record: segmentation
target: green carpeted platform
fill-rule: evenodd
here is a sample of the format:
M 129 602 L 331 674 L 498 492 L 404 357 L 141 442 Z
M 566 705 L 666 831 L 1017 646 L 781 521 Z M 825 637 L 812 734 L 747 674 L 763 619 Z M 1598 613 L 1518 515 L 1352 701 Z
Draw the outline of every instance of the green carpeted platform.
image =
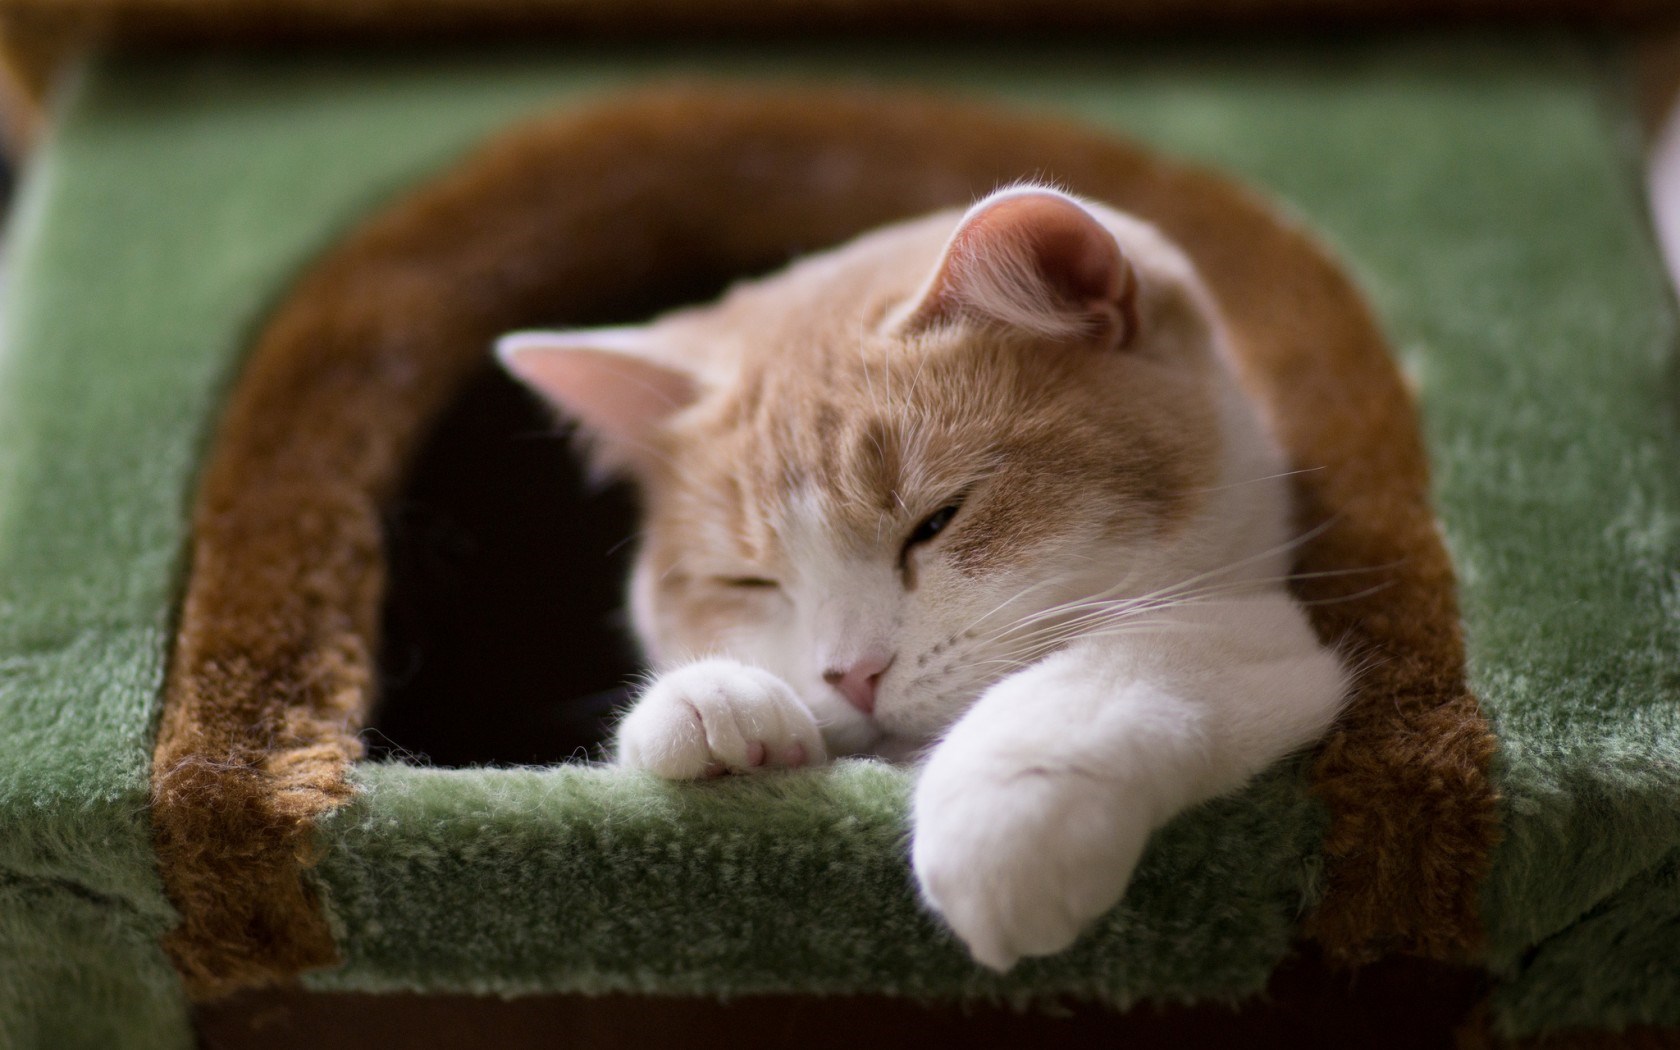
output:
M 245 343 L 297 271 L 358 218 L 515 118 L 670 72 L 889 78 L 1077 116 L 1234 172 L 1278 196 L 1343 253 L 1372 298 L 1421 393 L 1442 521 L 1459 570 L 1476 688 L 1500 735 L 1505 835 L 1485 897 L 1497 1030 L 1514 1036 L 1564 1025 L 1680 1024 L 1680 896 L 1680 395 L 1672 298 L 1646 228 L 1626 93 L 1615 57 L 1559 37 L 1507 42 L 1394 42 L 1162 52 L 1158 47 L 947 52 L 872 47 L 869 59 L 779 47 L 706 54 L 559 52 L 467 57 L 197 58 L 187 62 L 99 61 L 75 86 L 28 176 L 13 221 L 0 381 L 0 1044 L 107 1045 L 110 1031 L 187 1044 L 184 1006 L 156 939 L 173 921 L 151 861 L 146 822 L 147 769 L 198 461 Z M 1295 762 L 1243 794 L 1190 812 L 1157 837 L 1124 904 L 1072 952 L 996 978 L 971 965 L 914 903 L 902 848 L 907 775 L 868 763 L 760 782 L 673 787 L 592 768 L 441 770 L 370 762 L 358 774 L 363 796 L 321 828 L 318 879 L 346 961 L 306 979 L 313 988 L 745 992 L 874 990 L 913 995 L 1229 998 L 1261 988 L 1314 899 L 1319 814 Z

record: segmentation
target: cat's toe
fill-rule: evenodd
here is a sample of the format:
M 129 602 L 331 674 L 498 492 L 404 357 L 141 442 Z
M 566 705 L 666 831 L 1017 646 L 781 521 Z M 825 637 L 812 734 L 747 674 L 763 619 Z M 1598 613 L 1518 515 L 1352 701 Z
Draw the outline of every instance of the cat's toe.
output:
M 1118 901 L 1149 832 L 1146 821 L 1103 784 L 1084 777 L 1053 775 L 1037 768 L 999 777 L 994 763 L 942 763 L 937 756 L 925 771 L 916 793 L 912 864 L 925 900 L 939 913 L 978 962 L 1001 972 L 1023 957 L 1050 955 L 1071 946 L 1086 926 Z
M 948 846 L 916 850 L 914 865 L 924 899 L 937 911 L 976 961 L 998 972 L 1008 971 L 1023 957 L 1053 954 L 1073 944 L 1085 922 L 1062 906 L 1061 888 L 1022 864 L 1014 863 L 997 848 L 983 847 L 972 850 Z
M 699 713 L 690 705 L 656 699 L 651 704 L 644 699 L 620 723 L 617 736 L 617 763 L 626 768 L 647 771 L 666 779 L 682 780 L 699 779 L 714 775 L 713 769 L 717 764 L 708 745 Z
M 675 779 L 693 779 L 723 772 L 746 773 L 769 768 L 795 767 L 827 758 L 813 718 L 788 685 L 771 673 L 728 659 L 710 659 L 673 670 L 656 680 L 620 725 L 618 749 L 620 764 L 650 770 Z

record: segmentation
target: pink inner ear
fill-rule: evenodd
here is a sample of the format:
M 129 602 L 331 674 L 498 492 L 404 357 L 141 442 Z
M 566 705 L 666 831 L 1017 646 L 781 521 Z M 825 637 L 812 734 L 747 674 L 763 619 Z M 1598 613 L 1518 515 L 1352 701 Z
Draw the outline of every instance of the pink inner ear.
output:
M 589 332 L 565 333 L 527 332 L 504 337 L 497 345 L 498 355 L 509 371 L 590 432 L 610 440 L 637 441 L 659 422 L 695 401 L 698 391 L 694 379 L 686 372 L 638 356 L 616 332 L 603 332 L 598 340 L 604 347 L 589 346 Z
M 973 218 L 956 237 L 951 254 L 981 261 L 988 252 L 999 252 L 1025 260 L 1058 299 L 1072 306 L 1118 298 L 1124 267 L 1115 239 L 1082 208 L 1063 197 L 1047 194 L 1026 194 L 1003 199 Z
M 1007 191 L 976 207 L 954 233 L 927 294 L 910 319 L 914 326 L 948 319 L 965 309 L 1010 324 L 1051 335 L 1083 333 L 1123 343 L 1135 328 L 1134 276 L 1112 233 L 1076 201 L 1052 190 Z

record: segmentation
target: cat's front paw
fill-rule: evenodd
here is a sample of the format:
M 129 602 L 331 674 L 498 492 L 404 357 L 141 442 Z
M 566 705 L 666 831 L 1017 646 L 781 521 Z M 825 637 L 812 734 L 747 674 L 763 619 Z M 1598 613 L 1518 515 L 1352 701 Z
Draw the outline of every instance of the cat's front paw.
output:
M 729 772 L 738 773 L 824 763 L 827 756 L 817 724 L 794 690 L 774 674 L 733 660 L 715 658 L 680 667 L 657 678 L 618 726 L 616 749 L 618 765 L 649 771 L 668 779 L 695 779 Z
M 918 782 L 914 803 L 913 866 L 922 894 L 979 962 L 1001 973 L 1022 957 L 1053 954 L 1070 946 L 1085 927 L 1119 901 L 1151 829 L 1143 812 L 1130 812 L 1111 784 L 1053 764 L 1022 765 L 1007 755 L 935 754 Z

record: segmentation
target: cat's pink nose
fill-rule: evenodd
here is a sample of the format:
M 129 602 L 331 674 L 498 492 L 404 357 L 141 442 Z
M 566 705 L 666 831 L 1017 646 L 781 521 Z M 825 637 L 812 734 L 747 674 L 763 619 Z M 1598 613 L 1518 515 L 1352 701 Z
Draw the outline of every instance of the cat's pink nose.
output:
M 868 656 L 846 668 L 830 668 L 823 673 L 823 680 L 836 688 L 850 704 L 866 715 L 874 713 L 878 682 L 893 661 L 893 656 Z

